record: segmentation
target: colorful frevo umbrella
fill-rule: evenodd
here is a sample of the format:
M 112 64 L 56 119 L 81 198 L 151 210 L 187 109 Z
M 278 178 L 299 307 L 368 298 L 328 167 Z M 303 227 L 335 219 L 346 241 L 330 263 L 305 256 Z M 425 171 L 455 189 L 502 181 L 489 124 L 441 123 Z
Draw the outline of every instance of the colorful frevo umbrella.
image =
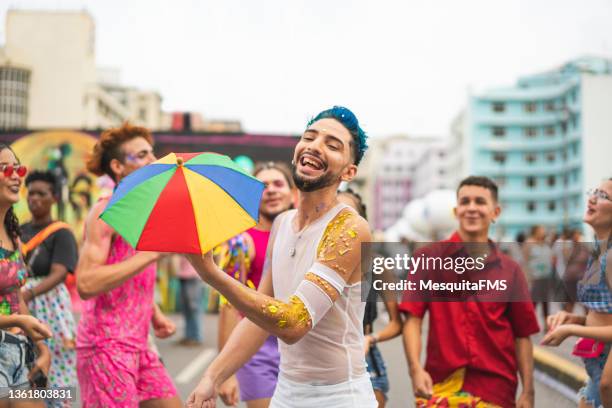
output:
M 227 156 L 206 152 L 202 153 L 172 153 L 132 173 L 120 182 L 101 217 L 107 223 L 137 250 L 184 253 L 206 253 L 217 245 L 257 224 L 259 204 L 264 187 L 263 183 L 245 172 Z

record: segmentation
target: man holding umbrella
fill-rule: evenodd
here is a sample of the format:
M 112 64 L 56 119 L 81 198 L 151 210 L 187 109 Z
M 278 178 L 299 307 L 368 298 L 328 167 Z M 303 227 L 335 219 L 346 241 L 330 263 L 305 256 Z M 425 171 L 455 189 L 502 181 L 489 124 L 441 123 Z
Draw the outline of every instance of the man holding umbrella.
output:
M 340 182 L 352 180 L 366 148 L 366 137 L 353 113 L 344 107 L 335 107 L 320 113 L 310 122 L 295 149 L 293 160 L 293 178 L 300 192 L 298 209 L 288 211 L 277 217 L 273 225 L 261 283 L 257 292 L 246 287 L 227 275 L 214 264 L 210 252 L 203 256 L 189 255 L 190 260 L 202 278 L 217 289 L 236 308 L 248 318 L 241 321 L 219 355 L 211 364 L 188 400 L 188 407 L 209 407 L 215 405 L 217 388 L 258 350 L 270 333 L 278 337 L 281 359 L 279 380 L 270 407 L 311 407 L 315 406 L 352 407 L 373 407 L 377 405 L 365 366 L 362 325 L 364 305 L 361 301 L 361 243 L 370 241 L 369 224 L 352 209 L 338 201 L 336 194 Z
M 85 300 L 77 334 L 77 370 L 83 407 L 180 407 L 181 403 L 171 379 L 157 356 L 147 345 L 149 326 L 152 321 L 157 337 L 169 337 L 175 330 L 174 324 L 164 316 L 154 302 L 154 287 L 156 275 L 156 262 L 161 255 L 153 252 L 137 252 L 120 236 L 99 217 L 108 204 L 110 197 L 95 203 L 85 223 L 85 239 L 76 274 L 79 294 Z M 136 170 L 155 161 L 151 132 L 144 128 L 126 124 L 119 128 L 109 129 L 102 134 L 87 164 L 88 170 L 99 176 L 106 174 L 117 183 Z

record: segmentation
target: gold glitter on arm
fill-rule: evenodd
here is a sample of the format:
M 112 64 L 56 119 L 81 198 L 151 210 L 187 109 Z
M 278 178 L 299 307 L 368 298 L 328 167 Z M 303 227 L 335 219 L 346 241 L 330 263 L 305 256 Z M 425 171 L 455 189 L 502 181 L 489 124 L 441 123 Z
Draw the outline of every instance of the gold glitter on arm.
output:
M 323 278 L 311 272 L 309 272 L 305 275 L 305 279 L 311 281 L 323 290 L 329 297 L 334 303 L 339 296 L 339 292 L 335 288 L 331 286 L 329 282 Z
M 339 257 L 345 256 L 351 249 L 352 241 L 359 236 L 356 230 L 356 223 L 358 219 L 352 211 L 348 210 L 342 210 L 327 226 L 322 237 L 317 249 L 318 259 L 321 261 L 331 261 L 335 260 Z
M 365 220 L 359 216 L 351 209 L 346 208 L 339 212 L 327 226 L 317 248 L 317 262 L 322 264 L 331 268 L 344 278 L 347 283 L 354 283 L 357 278 L 353 274 L 356 270 L 360 268 L 361 260 L 361 244 L 370 240 L 369 226 Z
M 304 304 L 299 297 L 292 295 L 289 299 L 289 303 L 284 303 L 274 299 L 265 301 L 261 306 L 262 311 L 264 314 L 273 318 L 277 327 L 289 329 L 297 328 L 310 327 L 312 324 L 311 317 Z

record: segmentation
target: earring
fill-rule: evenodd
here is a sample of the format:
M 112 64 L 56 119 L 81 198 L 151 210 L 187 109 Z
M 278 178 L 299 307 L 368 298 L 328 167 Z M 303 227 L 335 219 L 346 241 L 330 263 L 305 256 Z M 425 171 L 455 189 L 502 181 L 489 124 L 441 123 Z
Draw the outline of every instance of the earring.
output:
M 496 219 L 494 219 L 490 222 L 493 224 L 497 223 L 496 222 Z

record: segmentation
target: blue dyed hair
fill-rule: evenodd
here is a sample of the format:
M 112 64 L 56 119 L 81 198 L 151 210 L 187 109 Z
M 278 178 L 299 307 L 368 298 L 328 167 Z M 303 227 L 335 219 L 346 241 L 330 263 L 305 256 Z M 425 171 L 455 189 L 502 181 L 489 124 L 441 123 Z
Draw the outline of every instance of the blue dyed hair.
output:
M 321 112 L 315 117 L 308 122 L 307 127 L 319 120 L 327 118 L 335 119 L 343 125 L 350 133 L 353 139 L 353 146 L 352 146 L 355 159 L 354 164 L 358 165 L 362 159 L 364 154 L 368 147 L 366 142 L 367 136 L 360 126 L 357 118 L 349 109 L 341 106 L 335 106 L 330 109 L 325 110 Z

